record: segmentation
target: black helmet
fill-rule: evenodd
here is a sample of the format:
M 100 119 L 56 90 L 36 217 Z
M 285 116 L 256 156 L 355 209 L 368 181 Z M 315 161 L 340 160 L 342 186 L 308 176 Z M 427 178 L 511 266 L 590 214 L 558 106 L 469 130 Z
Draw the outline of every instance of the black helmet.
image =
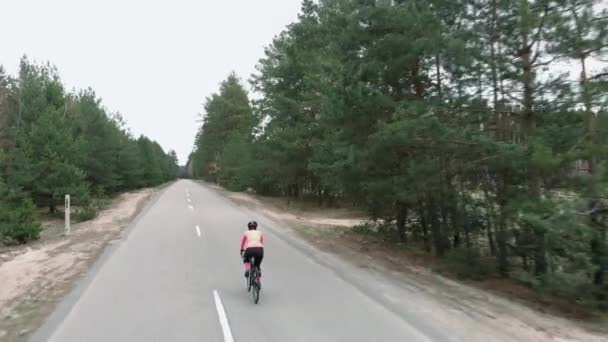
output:
M 253 230 L 257 229 L 258 224 L 257 223 L 256 221 L 250 221 L 247 225 L 249 230 Z

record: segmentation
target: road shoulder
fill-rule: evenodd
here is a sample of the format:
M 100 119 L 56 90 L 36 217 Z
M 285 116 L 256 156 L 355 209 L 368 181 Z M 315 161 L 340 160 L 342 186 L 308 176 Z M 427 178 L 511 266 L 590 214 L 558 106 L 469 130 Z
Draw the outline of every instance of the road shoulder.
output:
M 68 237 L 59 237 L 16 248 L 0 250 L 0 279 L 7 279 L 0 284 L 0 340 L 8 342 L 27 341 L 57 308 L 66 301 L 64 297 L 73 291 L 87 273 L 90 276 L 95 265 L 104 259 L 102 256 L 108 247 L 126 236 L 133 221 L 159 194 L 165 188 L 161 187 L 124 193 L 113 200 L 108 208 L 100 212 L 96 218 L 72 226 L 72 234 Z M 47 224 L 48 229 L 57 229 L 56 225 L 63 222 L 52 222 Z
M 404 256 L 394 251 L 376 252 L 374 244 L 363 236 L 351 234 L 351 227 L 362 220 L 351 215 L 323 217 L 322 213 L 312 211 L 306 212 L 299 209 L 291 210 L 284 205 L 277 205 L 276 200 L 245 193 L 230 192 L 216 186 L 205 184 L 205 186 L 219 193 L 232 202 L 276 222 L 292 231 L 322 252 L 330 254 L 364 272 L 379 274 L 385 279 L 390 279 L 391 286 L 396 285 L 405 292 L 393 291 L 395 295 L 401 293 L 416 293 L 416 299 L 406 302 L 401 299 L 379 299 L 397 306 L 409 306 L 408 310 L 423 310 L 432 314 L 432 318 L 454 327 L 459 326 L 465 327 L 474 322 L 470 328 L 492 331 L 506 340 L 563 341 L 608 341 L 608 333 L 605 326 L 598 323 L 592 323 L 561 318 L 489 291 L 441 276 L 428 269 L 407 261 Z M 383 295 L 390 298 L 389 291 Z M 461 329 L 466 335 L 466 328 Z

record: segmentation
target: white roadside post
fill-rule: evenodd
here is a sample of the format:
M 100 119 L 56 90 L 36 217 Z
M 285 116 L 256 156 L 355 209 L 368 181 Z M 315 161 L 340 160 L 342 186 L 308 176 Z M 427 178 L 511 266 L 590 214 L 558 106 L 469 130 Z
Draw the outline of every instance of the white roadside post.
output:
M 70 223 L 70 195 L 65 195 L 65 235 L 68 236 L 70 235 L 71 228 Z

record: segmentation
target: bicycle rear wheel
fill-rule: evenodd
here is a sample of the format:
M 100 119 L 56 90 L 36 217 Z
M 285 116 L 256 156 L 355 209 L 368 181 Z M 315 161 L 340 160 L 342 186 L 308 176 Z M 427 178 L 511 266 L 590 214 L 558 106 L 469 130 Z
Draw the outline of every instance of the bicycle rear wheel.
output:
M 247 283 L 247 291 L 250 292 L 252 287 L 254 277 L 253 276 L 253 266 L 255 263 L 255 258 L 253 257 L 252 256 L 249 260 L 249 264 L 250 266 L 249 271 L 249 275 L 246 279 Z
M 252 288 L 252 293 L 253 299 L 255 304 L 258 304 L 260 295 L 260 286 L 259 271 L 256 266 L 256 268 L 251 273 L 253 274 L 252 283 L 253 281 Z

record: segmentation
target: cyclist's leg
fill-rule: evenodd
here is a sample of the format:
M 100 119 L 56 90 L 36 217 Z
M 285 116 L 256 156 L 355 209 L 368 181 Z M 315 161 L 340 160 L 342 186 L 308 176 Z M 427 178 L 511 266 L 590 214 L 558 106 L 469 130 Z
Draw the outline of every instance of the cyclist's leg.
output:
M 249 248 L 247 249 L 246 249 L 243 256 L 243 260 L 245 269 L 245 277 L 248 277 L 250 269 L 250 265 L 249 261 L 252 255 L 251 253 L 251 249 Z
M 255 267 L 257 267 L 258 271 L 258 276 L 260 280 L 261 280 L 262 276 L 261 264 L 263 260 L 264 255 L 264 251 L 263 247 L 256 249 L 256 252 Z M 257 283 L 259 284 L 258 285 L 259 289 L 261 289 L 261 281 Z
M 262 247 L 257 247 L 259 248 L 252 248 L 252 254 L 255 258 L 255 265 L 260 271 L 261 274 L 261 269 L 260 267 L 263 260 L 264 255 L 264 251 Z
M 258 268 L 260 268 L 264 257 L 264 248 L 260 248 L 258 259 L 256 263 Z

